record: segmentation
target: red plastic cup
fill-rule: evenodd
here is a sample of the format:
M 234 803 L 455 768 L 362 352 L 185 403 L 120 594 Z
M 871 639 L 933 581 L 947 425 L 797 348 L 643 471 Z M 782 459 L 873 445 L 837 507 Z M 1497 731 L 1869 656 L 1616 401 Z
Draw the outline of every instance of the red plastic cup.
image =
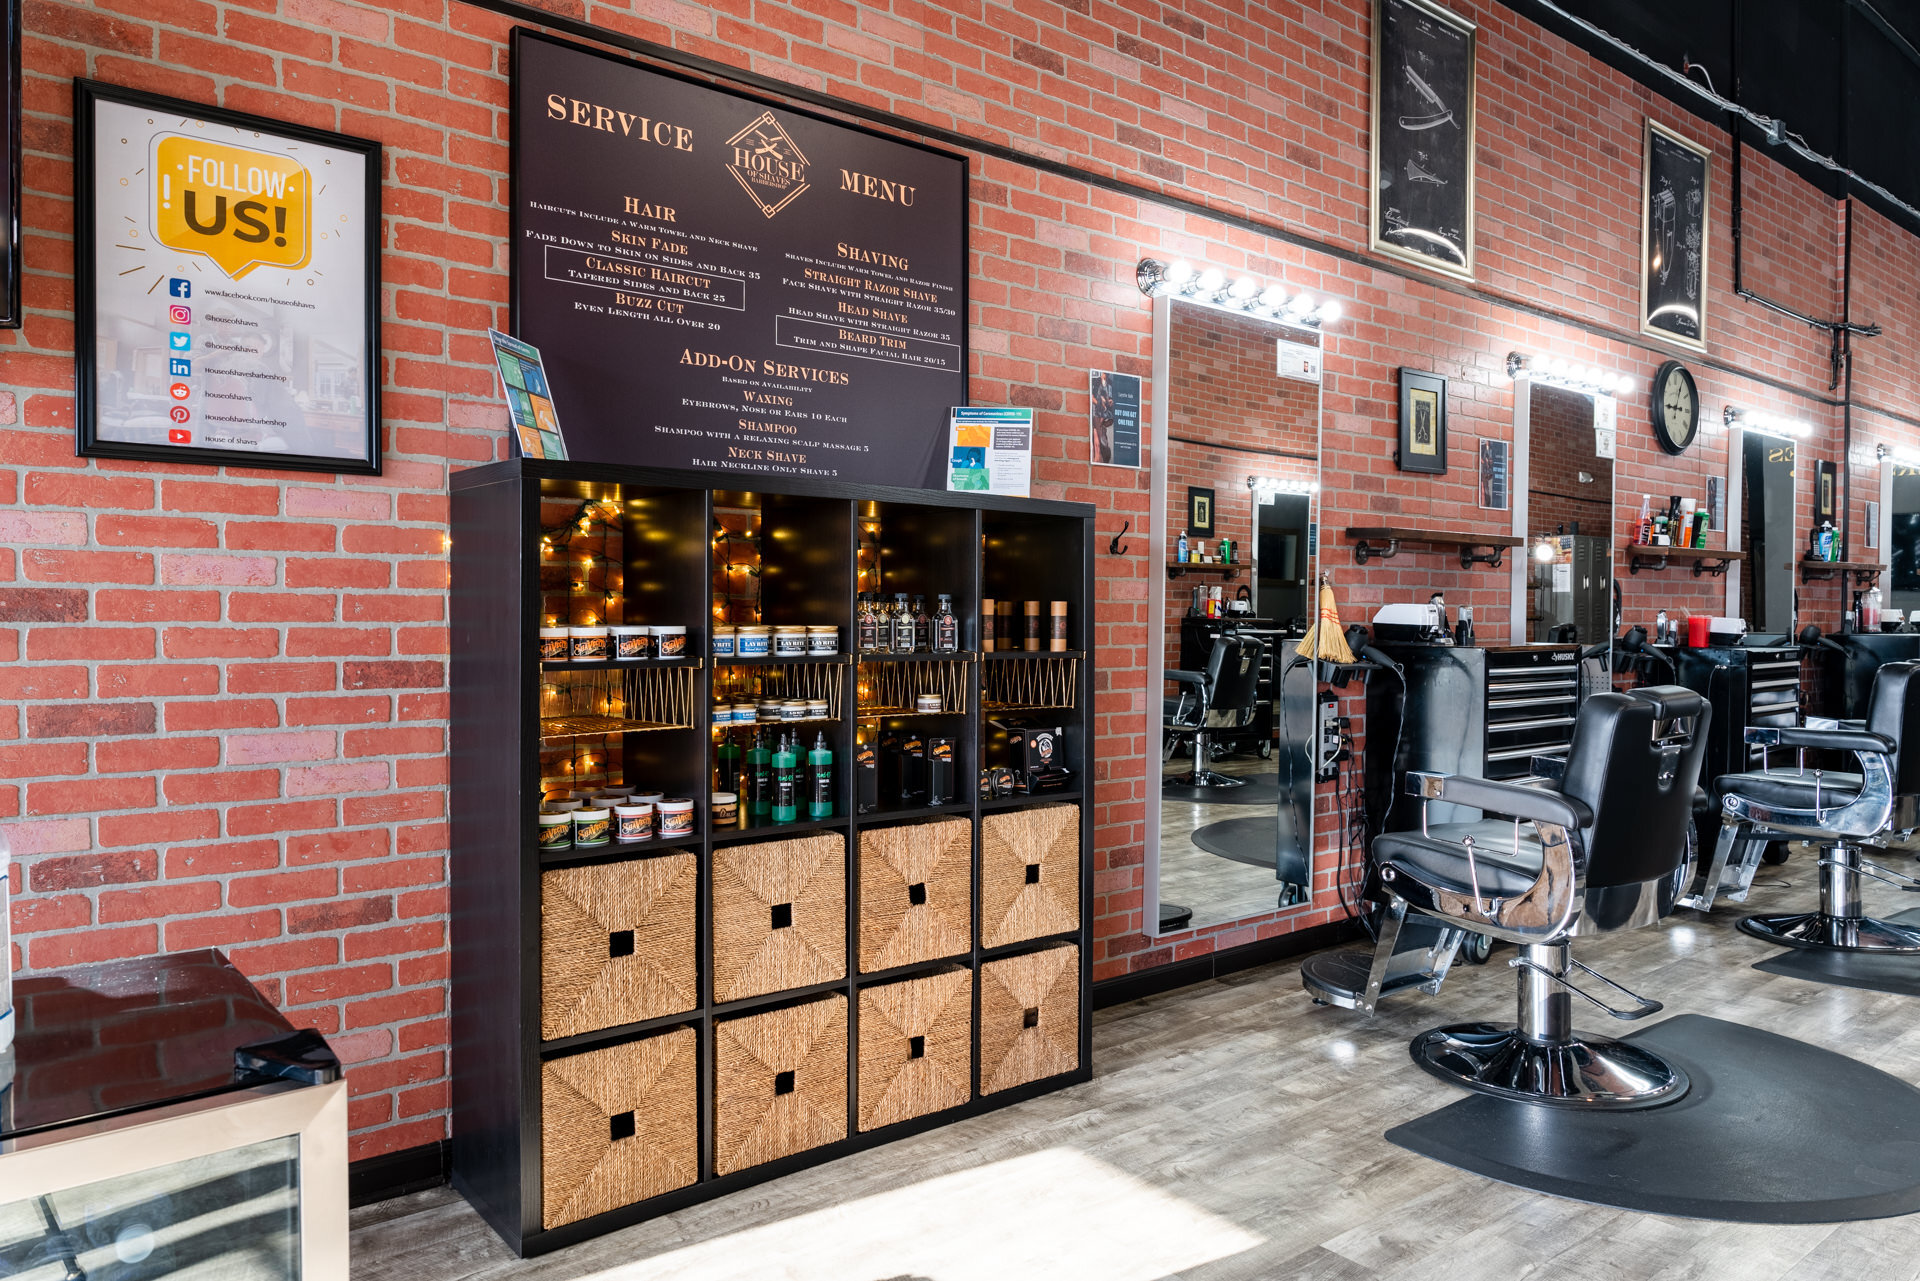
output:
M 1690 647 L 1707 647 L 1710 643 L 1710 619 L 1706 616 L 1690 616 L 1687 621 L 1688 643 Z

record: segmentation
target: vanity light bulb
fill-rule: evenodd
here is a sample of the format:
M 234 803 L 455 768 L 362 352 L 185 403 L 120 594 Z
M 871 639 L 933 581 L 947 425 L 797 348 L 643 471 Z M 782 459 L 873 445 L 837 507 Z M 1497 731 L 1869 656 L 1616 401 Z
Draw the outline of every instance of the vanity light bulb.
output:
M 1258 304 L 1264 310 L 1271 312 L 1279 310 L 1285 302 L 1287 295 L 1285 289 L 1277 285 L 1268 287 L 1259 295 Z
M 1546 370 L 1550 375 L 1560 378 L 1566 377 L 1569 371 L 1569 363 L 1564 357 L 1556 357 L 1547 363 Z
M 1297 316 L 1304 316 L 1312 313 L 1315 304 L 1310 294 L 1303 292 L 1294 296 L 1287 305 L 1288 313 Z
M 1534 547 L 1534 555 L 1536 560 L 1544 564 L 1553 561 L 1556 554 L 1556 550 L 1552 543 L 1542 540 Z
M 1183 259 L 1175 259 L 1166 270 L 1164 277 L 1166 282 L 1175 286 L 1182 286 L 1195 277 L 1195 270 L 1191 264 Z
M 1225 276 L 1218 268 L 1209 268 L 1200 274 L 1196 282 L 1198 292 L 1205 294 L 1212 294 L 1218 291 L 1225 283 Z
M 1334 323 L 1339 319 L 1342 313 L 1342 307 L 1339 301 L 1334 299 L 1328 299 L 1319 306 L 1317 316 L 1321 324 L 1325 325 Z
M 1259 286 L 1252 278 L 1243 276 L 1237 279 L 1230 288 L 1230 295 L 1237 299 L 1249 299 L 1259 292 Z
M 1616 376 L 1615 383 L 1616 394 L 1623 396 L 1630 394 L 1634 390 L 1635 381 L 1630 375 L 1623 374 Z

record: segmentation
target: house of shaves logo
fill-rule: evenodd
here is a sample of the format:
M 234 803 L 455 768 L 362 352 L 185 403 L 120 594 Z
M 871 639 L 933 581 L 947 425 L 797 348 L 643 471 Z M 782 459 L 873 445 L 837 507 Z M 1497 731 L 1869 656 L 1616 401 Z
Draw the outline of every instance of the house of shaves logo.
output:
M 727 141 L 732 157 L 727 168 L 767 218 L 772 218 L 809 188 L 807 173 L 809 163 L 800 149 L 769 111 L 757 118 Z

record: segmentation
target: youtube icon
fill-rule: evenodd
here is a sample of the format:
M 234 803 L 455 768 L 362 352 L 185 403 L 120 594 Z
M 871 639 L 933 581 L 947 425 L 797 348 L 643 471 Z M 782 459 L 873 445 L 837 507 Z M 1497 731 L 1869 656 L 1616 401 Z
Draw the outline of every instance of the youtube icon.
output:
M 192 444 L 192 433 L 190 429 L 176 427 L 168 429 L 168 440 L 170 444 Z

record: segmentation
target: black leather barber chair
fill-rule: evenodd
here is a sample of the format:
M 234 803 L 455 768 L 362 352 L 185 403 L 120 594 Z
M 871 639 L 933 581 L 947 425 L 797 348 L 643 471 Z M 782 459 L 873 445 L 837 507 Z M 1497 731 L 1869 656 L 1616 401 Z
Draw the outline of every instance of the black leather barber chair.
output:
M 1920 881 L 1865 859 L 1861 849 L 1903 837 L 1920 824 L 1920 738 L 1913 753 L 1904 752 L 1906 738 L 1920 733 L 1920 661 L 1885 663 L 1875 673 L 1865 722 L 1809 721 L 1806 727 L 1753 727 L 1745 740 L 1763 748 L 1763 770 L 1721 776 L 1715 785 L 1722 798 L 1722 824 L 1706 883 L 1717 885 L 1730 867 L 1740 885 L 1749 882 L 1762 849 L 1770 842 L 1801 839 L 1821 845 L 1819 904 L 1815 912 L 1745 917 L 1738 927 L 1749 935 L 1791 947 L 1920 954 L 1920 930 L 1864 916 L 1860 891 L 1863 874 L 1907 890 L 1920 889 Z M 1808 750 L 1850 753 L 1857 759 L 1857 773 L 1805 768 Z M 1772 770 L 1770 752 L 1784 748 L 1797 753 L 1794 769 Z
M 1182 740 L 1191 739 L 1193 746 L 1193 768 L 1186 774 L 1166 777 L 1163 785 L 1186 787 L 1238 787 L 1245 781 L 1209 769 L 1211 734 L 1237 730 L 1251 723 L 1257 710 L 1258 685 L 1264 646 L 1259 639 L 1225 632 L 1213 640 L 1205 671 L 1167 670 L 1164 676 L 1179 685 L 1178 694 L 1164 700 L 1165 759 L 1169 759 Z
M 1578 996 L 1618 1019 L 1640 1019 L 1661 1009 L 1571 958 L 1572 937 L 1650 925 L 1667 914 L 1693 874 L 1689 819 L 1710 713 L 1703 698 L 1678 686 L 1656 686 L 1625 693 L 1597 693 L 1581 707 L 1565 762 L 1536 757 L 1534 769 L 1549 785 L 1533 786 L 1410 771 L 1407 788 L 1422 801 L 1421 830 L 1381 834 L 1371 846 L 1379 884 L 1386 897 L 1367 993 L 1346 1004 L 1370 1010 L 1393 966 L 1398 934 L 1410 915 L 1457 937 L 1475 933 L 1518 944 L 1518 1025 L 1468 1024 L 1439 1028 L 1415 1038 L 1411 1054 L 1424 1069 L 1478 1092 L 1543 1103 L 1620 1108 L 1669 1102 L 1687 1089 L 1685 1073 L 1639 1046 L 1577 1033 L 1571 1025 L 1572 996 Z M 1508 816 L 1507 820 L 1427 825 L 1424 807 L 1434 800 Z M 1631 1002 L 1616 1006 L 1578 984 L 1580 976 L 1596 980 Z M 1442 933 L 1443 967 L 1420 987 L 1435 991 L 1453 954 Z M 1303 966 L 1303 980 L 1318 999 L 1313 971 L 1317 956 Z

